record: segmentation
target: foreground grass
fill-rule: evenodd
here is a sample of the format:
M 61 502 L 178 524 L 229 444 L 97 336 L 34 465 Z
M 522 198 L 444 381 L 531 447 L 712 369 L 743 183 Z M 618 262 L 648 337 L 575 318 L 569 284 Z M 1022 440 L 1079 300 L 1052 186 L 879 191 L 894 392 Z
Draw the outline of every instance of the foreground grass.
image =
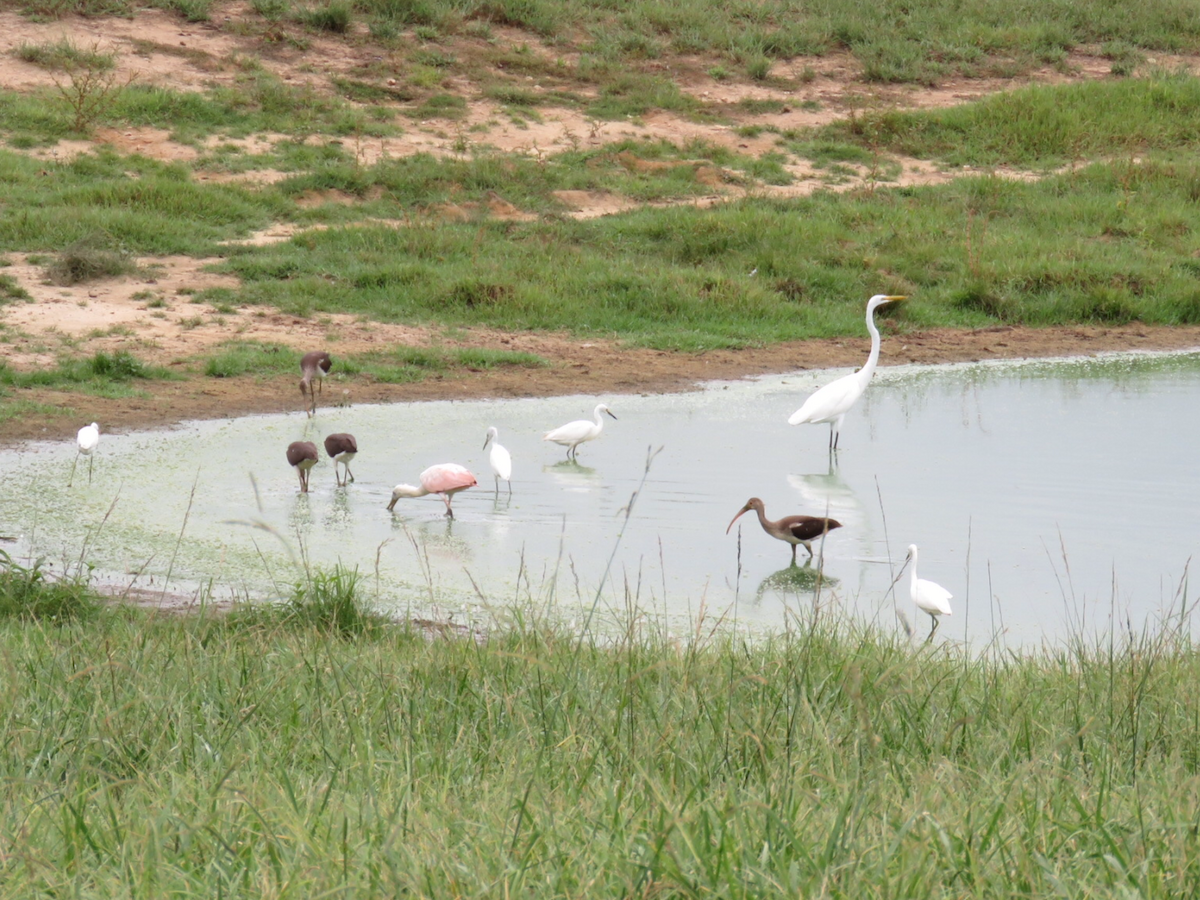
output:
M 947 646 L 920 646 L 823 616 L 753 644 L 724 636 L 679 643 L 653 631 L 600 642 L 578 638 L 534 617 L 511 617 L 485 640 L 440 639 L 352 614 L 354 582 L 342 573 L 312 582 L 272 613 L 171 618 L 109 608 L 76 625 L 11 616 L 0 620 L 0 712 L 5 740 L 0 751 L 0 823 L 9 851 L 0 861 L 7 892 L 91 896 L 581 896 L 864 897 L 1194 896 L 1200 888 L 1200 659 L 1188 639 L 1170 630 L 1096 645 L 973 658 Z

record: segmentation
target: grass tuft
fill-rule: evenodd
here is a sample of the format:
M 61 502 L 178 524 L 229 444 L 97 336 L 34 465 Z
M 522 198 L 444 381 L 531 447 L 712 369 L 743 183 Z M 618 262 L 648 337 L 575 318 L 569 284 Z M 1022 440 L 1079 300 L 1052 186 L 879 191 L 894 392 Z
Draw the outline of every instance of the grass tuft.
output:
M 53 578 L 45 571 L 43 558 L 28 566 L 19 565 L 6 551 L 0 550 L 0 619 L 15 619 L 62 623 L 94 617 L 101 605 L 83 578 Z

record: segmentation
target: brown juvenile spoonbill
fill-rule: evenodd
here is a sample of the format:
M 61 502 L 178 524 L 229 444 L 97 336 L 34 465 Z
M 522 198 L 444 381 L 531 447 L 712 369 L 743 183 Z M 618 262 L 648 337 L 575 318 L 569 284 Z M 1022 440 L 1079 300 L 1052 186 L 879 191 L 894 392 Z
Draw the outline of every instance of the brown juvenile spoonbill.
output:
M 831 518 L 796 515 L 788 516 L 776 521 L 768 520 L 765 515 L 763 500 L 756 497 L 750 498 L 729 524 L 727 534 L 740 516 L 751 510 L 756 511 L 760 525 L 767 534 L 791 545 L 791 564 L 796 565 L 796 545 L 804 545 L 811 558 L 813 554 L 811 542 L 832 530 L 841 527 L 841 523 Z
M 347 433 L 336 433 L 327 436 L 324 440 L 324 447 L 328 456 L 334 461 L 335 478 L 339 487 L 355 480 L 348 465 L 356 456 L 358 451 L 355 437 Z M 339 464 L 345 468 L 346 479 L 340 478 L 338 469 Z
M 297 441 L 289 444 L 286 455 L 288 463 L 296 470 L 300 483 L 300 489 L 302 493 L 308 493 L 309 472 L 319 459 L 317 446 L 313 442 Z
M 323 392 L 323 379 L 330 371 L 332 364 L 332 360 L 328 352 L 322 351 L 311 351 L 303 356 L 300 362 L 302 377 L 299 384 L 300 392 L 305 398 L 307 412 L 310 417 L 314 415 L 316 410 L 316 393 L 312 382 L 316 381 L 316 388 Z

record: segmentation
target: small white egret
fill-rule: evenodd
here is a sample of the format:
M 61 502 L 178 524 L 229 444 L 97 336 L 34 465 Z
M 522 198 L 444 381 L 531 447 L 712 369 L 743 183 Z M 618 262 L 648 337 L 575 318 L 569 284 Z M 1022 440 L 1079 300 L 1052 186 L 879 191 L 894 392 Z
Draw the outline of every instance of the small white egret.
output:
M 871 349 L 865 365 L 856 372 L 842 377 L 820 388 L 807 399 L 800 409 L 791 415 L 788 420 L 790 425 L 830 423 L 830 451 L 836 450 L 841 427 L 845 414 L 864 393 L 877 365 L 881 339 L 873 318 L 876 309 L 882 305 L 907 299 L 898 295 L 874 295 L 868 302 L 866 312 L 866 324 L 871 337 Z
M 933 582 L 918 578 L 917 571 L 918 549 L 915 544 L 908 546 L 905 566 L 911 563 L 910 595 L 916 606 L 931 616 L 932 625 L 928 640 L 932 639 L 940 621 L 938 617 L 943 615 L 948 616 L 953 615 L 949 602 L 952 597 L 951 593 L 941 586 Z M 904 571 L 903 565 L 893 581 L 893 585 L 898 582 Z
M 355 480 L 348 465 L 357 455 L 357 444 L 354 436 L 347 433 L 337 433 L 327 436 L 324 440 L 324 445 L 327 455 L 334 461 L 335 479 L 339 487 Z M 344 466 L 346 474 L 346 479 L 340 478 L 338 469 L 339 465 Z
M 329 372 L 333 363 L 329 353 L 324 351 L 312 351 L 303 356 L 300 363 L 302 377 L 299 384 L 300 392 L 306 399 L 306 412 L 310 417 L 314 415 L 316 410 L 316 393 L 312 382 L 316 381 L 316 387 L 323 392 L 323 379 Z
M 77 436 L 77 454 L 74 460 L 67 487 L 72 487 L 73 480 L 80 453 L 89 457 L 89 486 L 92 482 L 93 462 L 92 454 L 98 444 L 100 436 L 98 424 L 94 422 L 78 430 Z
M 486 449 L 491 442 L 491 450 L 489 454 L 489 462 L 494 474 L 496 494 L 498 498 L 498 486 L 500 478 L 505 480 L 508 486 L 508 492 L 511 496 L 511 478 L 512 468 L 511 455 L 508 450 L 498 442 L 498 430 L 494 427 L 488 427 L 483 448 Z
M 825 535 L 831 530 L 841 527 L 841 523 L 831 518 L 796 515 L 788 516 L 776 521 L 768 520 L 765 515 L 764 502 L 756 496 L 748 500 L 727 527 L 727 535 L 739 517 L 751 509 L 756 511 L 760 525 L 767 534 L 791 545 L 792 556 L 791 564 L 796 565 L 796 545 L 804 545 L 811 558 L 813 554 L 811 542 Z
M 319 459 L 318 451 L 316 446 L 313 442 L 298 441 L 289 444 L 286 454 L 287 461 L 297 472 L 299 479 L 301 493 L 307 493 L 309 486 L 309 472 Z
M 390 512 L 401 497 L 414 498 L 432 494 L 439 494 L 446 507 L 446 516 L 454 518 L 451 504 L 452 496 L 456 493 L 477 485 L 476 479 L 468 469 L 455 463 L 444 463 L 429 467 L 420 474 L 420 487 L 400 483 L 393 490 L 391 500 L 387 507 Z
M 574 459 L 577 455 L 577 448 L 580 443 L 596 439 L 601 433 L 603 428 L 602 412 L 616 420 L 616 417 L 605 404 L 601 403 L 595 407 L 593 420 L 576 420 L 545 433 L 543 439 L 554 442 L 567 447 L 567 459 Z

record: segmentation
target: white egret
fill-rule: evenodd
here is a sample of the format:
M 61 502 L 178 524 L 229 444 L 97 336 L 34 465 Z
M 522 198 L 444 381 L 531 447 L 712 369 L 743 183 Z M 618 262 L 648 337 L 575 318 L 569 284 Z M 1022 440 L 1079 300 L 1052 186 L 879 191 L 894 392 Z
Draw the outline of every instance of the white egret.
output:
M 512 468 L 511 455 L 507 449 L 498 442 L 498 429 L 494 427 L 488 427 L 483 448 L 486 449 L 491 442 L 491 450 L 489 454 L 489 462 L 494 474 L 496 494 L 498 498 L 498 484 L 500 479 L 505 480 L 508 486 L 508 491 L 511 496 L 511 478 Z
M 836 450 L 841 427 L 845 414 L 863 394 L 874 372 L 878 361 L 881 339 L 873 318 L 876 309 L 882 305 L 907 299 L 898 295 L 874 295 L 868 302 L 866 310 L 866 324 L 871 337 L 871 349 L 866 363 L 856 372 L 842 377 L 820 388 L 807 399 L 800 409 L 791 415 L 788 420 L 790 425 L 830 423 L 830 451 Z
M 298 441 L 289 444 L 286 454 L 287 461 L 297 472 L 300 483 L 300 491 L 307 494 L 309 486 L 309 472 L 319 459 L 318 451 L 316 446 L 313 442 Z
M 72 487 L 73 480 L 80 453 L 89 457 L 89 486 L 92 482 L 93 462 L 92 453 L 97 447 L 100 436 L 98 424 L 94 422 L 78 430 L 77 436 L 77 454 L 74 460 L 67 487 Z
M 740 516 L 752 509 L 756 511 L 760 525 L 767 534 L 791 545 L 792 556 L 791 563 L 796 564 L 796 545 L 804 545 L 811 558 L 813 554 L 811 542 L 825 535 L 831 530 L 841 527 L 841 523 L 831 518 L 796 515 L 788 516 L 776 521 L 768 520 L 765 515 L 764 502 L 756 496 L 747 501 L 727 527 L 727 534 Z
M 314 415 L 316 410 L 316 393 L 313 386 L 314 380 L 318 389 L 323 390 L 323 379 L 331 369 L 332 361 L 329 353 L 324 351 L 312 351 L 303 356 L 300 363 L 302 377 L 299 384 L 300 392 L 306 399 L 306 411 L 310 417 Z
M 439 494 L 446 507 L 446 516 L 453 518 L 451 503 L 452 496 L 456 493 L 477 485 L 476 479 L 468 469 L 455 463 L 444 463 L 429 467 L 420 474 L 420 487 L 400 483 L 393 490 L 391 500 L 387 507 L 390 512 L 401 497 L 414 498 L 432 494 Z
M 327 436 L 324 440 L 324 447 L 328 456 L 334 461 L 335 478 L 339 486 L 355 480 L 348 465 L 356 456 L 358 451 L 355 437 L 347 433 L 337 433 Z M 339 465 L 344 466 L 346 474 L 346 479 L 340 478 L 338 469 Z
M 567 459 L 574 459 L 577 455 L 577 448 L 579 444 L 597 438 L 603 430 L 603 421 L 600 414 L 605 413 L 614 419 L 618 418 L 602 403 L 595 407 L 593 420 L 576 420 L 545 433 L 543 439 L 554 442 L 567 447 Z
M 939 624 L 939 615 L 951 616 L 952 612 L 949 602 L 953 595 L 941 586 L 933 582 L 918 578 L 917 571 L 918 549 L 914 543 L 908 547 L 905 566 L 911 563 L 910 595 L 916 606 L 931 616 L 932 622 L 931 631 L 927 640 L 931 639 Z M 892 583 L 898 582 L 904 571 L 904 565 Z

